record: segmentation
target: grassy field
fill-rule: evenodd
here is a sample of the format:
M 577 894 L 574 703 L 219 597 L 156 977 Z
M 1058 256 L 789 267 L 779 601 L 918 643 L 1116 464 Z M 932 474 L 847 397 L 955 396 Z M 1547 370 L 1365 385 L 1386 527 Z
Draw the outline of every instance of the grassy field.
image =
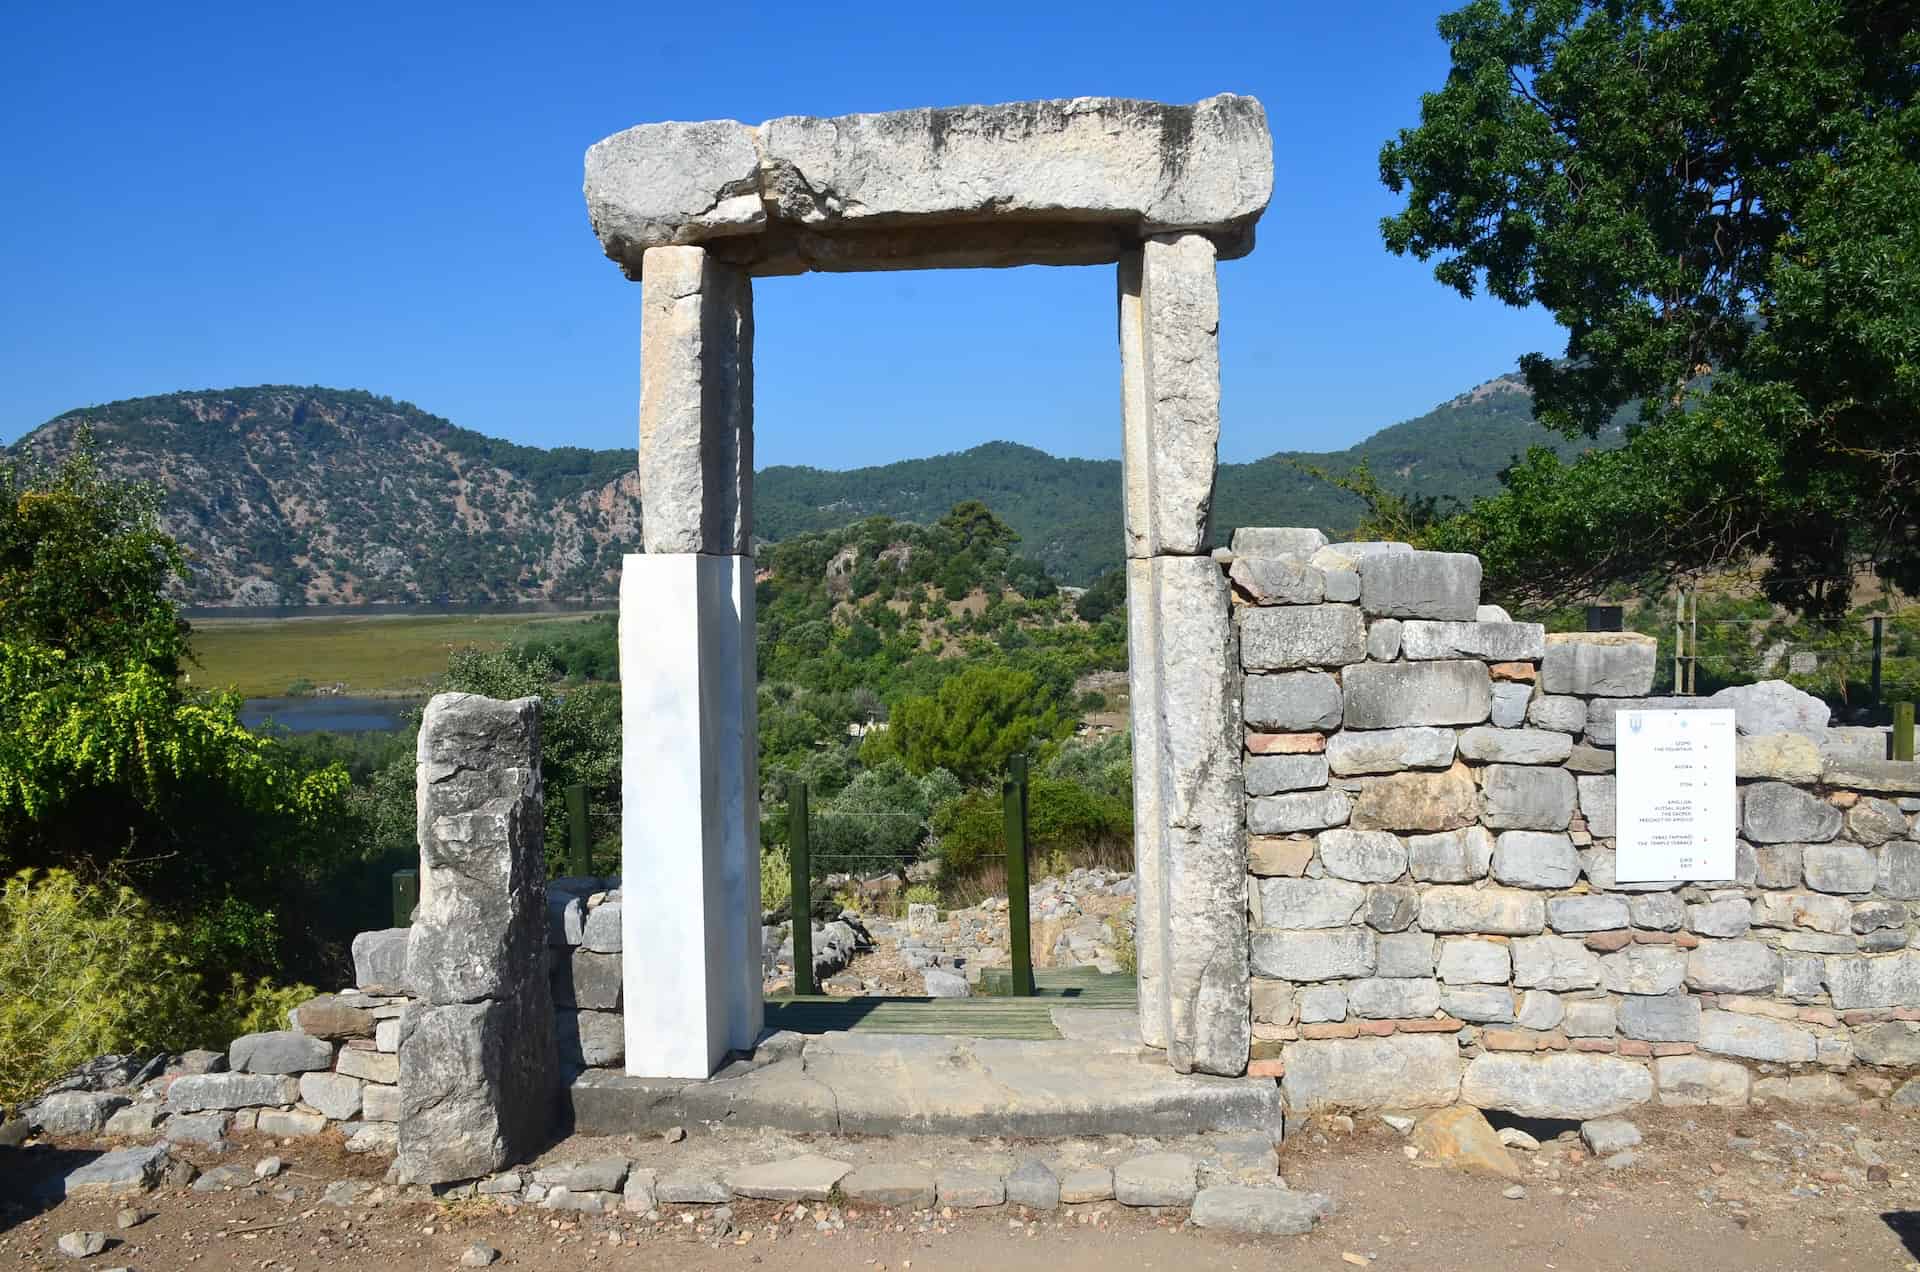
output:
M 429 690 L 445 668 L 450 650 L 468 646 L 499 648 L 535 632 L 582 621 L 584 614 L 509 615 L 415 615 L 256 619 L 193 619 L 193 645 L 201 665 L 191 669 L 191 682 L 198 687 L 235 688 L 248 697 L 280 696 L 301 680 L 315 687 L 344 686 L 343 692 L 359 695 L 410 695 Z

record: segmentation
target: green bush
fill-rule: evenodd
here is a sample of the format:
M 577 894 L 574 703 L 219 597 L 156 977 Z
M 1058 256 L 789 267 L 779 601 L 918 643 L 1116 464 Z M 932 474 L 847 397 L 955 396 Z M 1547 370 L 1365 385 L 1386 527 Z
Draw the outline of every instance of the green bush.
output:
M 1047 776 L 1030 778 L 1028 805 L 1029 858 L 1036 862 L 1056 856 L 1068 862 L 1123 861 L 1129 856 L 1132 828 L 1131 810 L 1124 800 L 1095 792 L 1075 781 Z M 999 792 L 978 788 L 942 804 L 934 813 L 933 824 L 943 883 L 976 876 L 991 858 L 1005 851 L 1004 810 Z
M 64 869 L 39 873 L 29 870 L 12 875 L 0 890 L 0 1101 L 12 1103 L 29 1097 L 82 1062 L 103 1053 L 150 1052 L 204 1046 L 223 1048 L 238 1033 L 285 1026 L 285 1010 L 313 994 L 311 987 L 249 983 L 237 976 L 222 991 L 209 993 L 193 961 L 186 932 L 156 915 L 140 896 L 126 887 L 88 884 Z
M 763 913 L 784 909 L 791 901 L 791 859 L 787 848 L 774 846 L 763 846 L 760 858 L 760 896 Z

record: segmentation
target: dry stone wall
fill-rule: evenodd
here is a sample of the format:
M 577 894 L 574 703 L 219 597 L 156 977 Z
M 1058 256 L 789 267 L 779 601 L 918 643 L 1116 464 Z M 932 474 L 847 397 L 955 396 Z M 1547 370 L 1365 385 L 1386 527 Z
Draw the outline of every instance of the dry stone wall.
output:
M 1741 1105 L 1752 1099 L 1920 1099 L 1920 1083 L 1894 1090 L 1920 1058 L 1920 831 L 1920 765 L 1884 760 L 1884 732 L 1829 728 L 1825 704 L 1780 682 L 1731 689 L 1710 698 L 1652 698 L 1656 642 L 1637 633 L 1548 633 L 1481 602 L 1479 560 L 1387 543 L 1329 544 L 1314 530 L 1241 530 L 1217 557 L 1232 583 L 1242 685 L 1254 1076 L 1280 1077 L 1290 1109 L 1471 1104 L 1535 1116 L 1597 1118 L 1641 1103 Z M 1736 711 L 1739 837 L 1735 877 L 1711 883 L 1619 883 L 1615 877 L 1614 717 L 1621 708 L 1713 706 Z

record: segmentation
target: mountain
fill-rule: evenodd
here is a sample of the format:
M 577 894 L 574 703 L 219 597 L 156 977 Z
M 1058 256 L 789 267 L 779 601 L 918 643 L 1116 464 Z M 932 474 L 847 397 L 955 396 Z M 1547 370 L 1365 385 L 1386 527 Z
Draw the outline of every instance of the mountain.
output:
M 194 555 L 190 602 L 212 605 L 588 600 L 613 594 L 620 555 L 639 543 L 640 512 L 631 451 L 526 447 L 487 437 L 404 403 L 358 390 L 265 386 L 175 393 L 68 411 L 23 438 L 6 453 L 48 463 L 70 450 L 78 427 L 91 427 L 108 471 L 160 485 L 166 526 Z M 981 499 L 1022 536 L 1020 549 L 1067 583 L 1085 583 L 1120 560 L 1120 463 L 1057 458 L 1023 445 L 998 442 L 951 454 L 841 472 L 780 465 L 758 473 L 755 492 L 756 533 L 772 541 L 880 515 L 929 524 L 963 499 Z M 1341 473 L 1364 459 L 1387 486 L 1418 496 L 1461 502 L 1496 488 L 1495 473 L 1532 444 L 1549 444 L 1567 455 L 1581 449 L 1533 423 L 1530 397 L 1516 376 L 1501 376 L 1340 453 L 1288 454 L 1220 468 L 1215 511 L 1220 539 L 1242 524 L 1316 525 L 1336 533 L 1358 521 L 1360 501 L 1300 471 L 1290 460 Z

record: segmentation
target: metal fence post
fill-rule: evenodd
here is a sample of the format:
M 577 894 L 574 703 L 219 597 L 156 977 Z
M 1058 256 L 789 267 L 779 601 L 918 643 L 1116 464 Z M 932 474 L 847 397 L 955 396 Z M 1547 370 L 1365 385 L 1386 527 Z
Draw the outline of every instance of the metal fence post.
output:
M 1880 706 L 1882 701 L 1884 631 L 1885 619 L 1877 616 L 1872 619 L 1871 703 L 1876 707 Z
M 1028 780 L 1027 757 L 1020 755 L 1009 758 L 1008 778 L 1003 787 L 1007 884 L 1008 888 L 1011 974 L 1011 996 L 1034 996 L 1031 945 L 1028 878 Z
M 1914 704 L 1910 702 L 1894 703 L 1893 712 L 1892 746 L 1894 759 L 1910 761 L 1914 759 Z
M 572 784 L 563 789 L 567 819 L 569 850 L 569 872 L 575 876 L 591 875 L 591 852 L 587 789 L 584 784 Z
M 391 891 L 393 927 L 410 927 L 412 914 L 418 902 L 419 886 L 419 872 L 414 869 L 394 871 L 391 878 Z
M 819 993 L 814 980 L 811 932 L 811 882 L 810 878 L 808 788 L 804 782 L 794 780 L 788 786 L 790 879 L 791 889 L 790 909 L 794 966 L 793 991 L 795 996 L 813 995 Z

